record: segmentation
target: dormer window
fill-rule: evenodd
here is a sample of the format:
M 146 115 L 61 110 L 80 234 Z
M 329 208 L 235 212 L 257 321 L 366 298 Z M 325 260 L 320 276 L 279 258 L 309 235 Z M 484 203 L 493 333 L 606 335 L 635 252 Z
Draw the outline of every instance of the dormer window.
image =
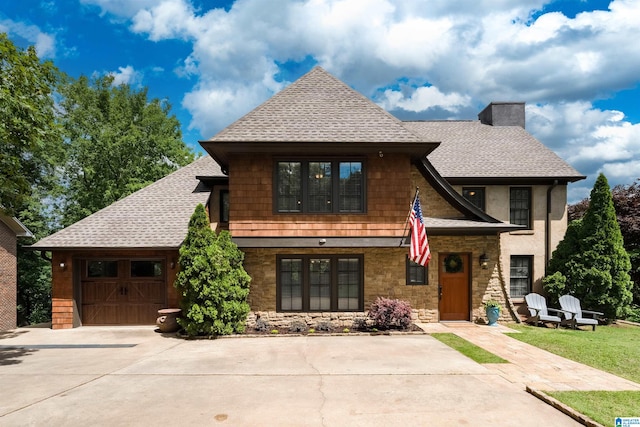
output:
M 321 160 L 312 160 L 280 161 L 276 162 L 274 198 L 275 211 L 281 213 L 361 213 L 365 212 L 364 189 L 365 185 L 364 172 L 364 162 L 360 160 L 343 160 L 323 159 Z

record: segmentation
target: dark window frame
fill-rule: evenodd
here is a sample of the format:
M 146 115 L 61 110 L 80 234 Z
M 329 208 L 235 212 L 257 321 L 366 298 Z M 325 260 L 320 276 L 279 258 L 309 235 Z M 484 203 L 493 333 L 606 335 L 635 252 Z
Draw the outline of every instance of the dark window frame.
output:
M 407 256 L 406 259 L 406 285 L 411 286 L 423 286 L 429 284 L 428 275 L 428 266 L 426 267 L 414 262 Z M 419 279 L 421 275 L 422 280 L 412 280 L 412 270 L 418 272 L 417 275 Z
M 355 312 L 364 311 L 364 254 L 278 254 L 276 257 L 276 311 L 281 312 Z M 330 259 L 331 270 L 330 291 L 330 309 L 326 310 L 310 310 L 310 259 Z M 302 307 L 300 310 L 292 309 L 282 309 L 282 305 L 281 261 L 290 259 L 302 260 Z M 358 259 L 359 265 L 358 308 L 338 309 L 338 301 L 339 297 L 338 286 L 338 259 Z
M 510 260 L 510 279 L 509 290 L 511 298 L 524 298 L 524 296 L 532 291 L 533 279 L 533 255 L 511 255 Z M 514 266 L 514 261 L 525 261 L 528 273 L 527 277 L 518 276 L 514 276 L 513 272 L 514 268 L 518 268 L 522 266 Z M 522 294 L 523 295 L 515 294 L 513 293 L 513 289 L 514 279 L 523 280 L 524 278 L 527 282 L 526 288 Z
M 367 210 L 366 185 L 367 181 L 366 177 L 367 169 L 366 159 L 360 156 L 356 157 L 306 157 L 280 158 L 274 159 L 273 176 L 273 214 L 307 214 L 322 215 L 324 214 L 335 215 L 367 214 Z M 319 211 L 310 210 L 310 198 L 314 196 L 310 195 L 308 176 L 309 177 L 309 163 L 331 163 L 331 210 Z M 296 210 L 288 210 L 280 209 L 279 202 L 279 163 L 300 163 L 300 209 Z M 360 201 L 361 209 L 357 210 L 343 210 L 340 201 L 340 164 L 358 162 L 361 164 L 361 188 L 359 197 Z
M 510 187 L 509 194 L 509 209 L 510 223 L 513 224 L 526 226 L 528 229 L 532 229 L 532 220 L 533 216 L 532 211 L 532 187 Z M 513 194 L 524 190 L 528 191 L 527 197 L 519 197 Z M 527 207 L 525 208 L 517 206 L 517 204 L 526 202 Z M 522 219 L 521 212 L 526 212 L 526 220 Z
M 222 189 L 219 193 L 219 219 L 221 223 L 229 223 L 229 189 Z M 226 203 L 224 202 L 226 198 Z
M 483 211 L 485 211 L 486 203 L 486 194 L 485 187 L 462 187 L 462 194 L 465 199 Z M 480 204 L 476 203 L 475 198 L 465 193 L 473 192 L 480 195 L 479 200 L 480 198 Z

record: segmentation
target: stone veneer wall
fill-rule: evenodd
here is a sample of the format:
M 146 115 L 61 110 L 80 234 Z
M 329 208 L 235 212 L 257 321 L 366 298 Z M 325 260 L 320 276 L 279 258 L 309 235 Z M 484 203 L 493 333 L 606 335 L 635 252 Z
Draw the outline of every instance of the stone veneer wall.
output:
M 505 308 L 501 313 L 501 321 L 512 320 L 512 306 L 508 300 L 500 268 L 499 258 L 500 252 L 498 235 L 490 236 L 431 236 L 429 239 L 432 256 L 428 273 L 429 285 L 406 285 L 406 256 L 409 248 L 307 248 L 265 249 L 245 248 L 245 268 L 252 278 L 249 300 L 252 312 L 247 321 L 249 327 L 255 326 L 256 315 L 279 327 L 285 327 L 295 320 L 301 320 L 311 327 L 320 321 L 330 321 L 339 327 L 351 327 L 354 319 L 366 316 L 366 309 L 379 296 L 409 301 L 412 307 L 414 321 L 425 322 L 438 322 L 438 278 L 439 252 L 462 252 L 471 254 L 471 321 L 483 322 L 486 317 L 482 303 L 490 299 L 499 300 Z M 324 312 L 308 313 L 276 312 L 276 254 L 315 254 L 319 255 L 364 254 L 364 312 Z M 490 260 L 488 269 L 480 269 L 479 256 L 484 253 L 488 254 Z
M 0 330 L 12 329 L 16 327 L 17 317 L 17 242 L 15 233 L 0 220 Z

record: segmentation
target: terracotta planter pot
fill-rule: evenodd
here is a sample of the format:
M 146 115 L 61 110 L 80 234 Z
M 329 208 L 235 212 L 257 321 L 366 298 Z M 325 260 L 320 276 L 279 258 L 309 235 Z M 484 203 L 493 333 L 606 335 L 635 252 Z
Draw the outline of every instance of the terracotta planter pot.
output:
M 181 315 L 181 309 L 170 308 L 168 309 L 164 309 L 158 310 L 158 316 L 156 323 L 161 332 L 176 332 L 181 328 L 177 322 L 177 318 Z

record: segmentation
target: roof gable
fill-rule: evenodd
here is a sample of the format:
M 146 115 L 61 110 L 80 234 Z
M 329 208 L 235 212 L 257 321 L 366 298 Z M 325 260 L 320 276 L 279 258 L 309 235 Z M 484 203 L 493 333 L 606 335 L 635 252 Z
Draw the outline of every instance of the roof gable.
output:
M 38 250 L 60 248 L 178 248 L 186 235 L 189 220 L 198 203 L 206 204 L 210 192 L 195 176 L 222 176 L 220 168 L 211 157 L 205 156 L 142 189 L 137 191 L 93 214 L 35 243 L 31 248 Z
M 232 141 L 247 142 L 422 142 L 421 138 L 406 128 L 402 122 L 374 103 L 317 65 L 312 70 L 207 141 L 214 142 Z
M 471 179 L 478 183 L 482 180 L 515 179 L 557 179 L 567 182 L 575 182 L 585 177 L 520 126 L 494 126 L 483 124 L 479 121 L 415 121 L 404 123 L 407 127 L 424 138 L 440 142 L 439 147 L 427 156 L 429 160 L 441 176 L 451 182 Z

